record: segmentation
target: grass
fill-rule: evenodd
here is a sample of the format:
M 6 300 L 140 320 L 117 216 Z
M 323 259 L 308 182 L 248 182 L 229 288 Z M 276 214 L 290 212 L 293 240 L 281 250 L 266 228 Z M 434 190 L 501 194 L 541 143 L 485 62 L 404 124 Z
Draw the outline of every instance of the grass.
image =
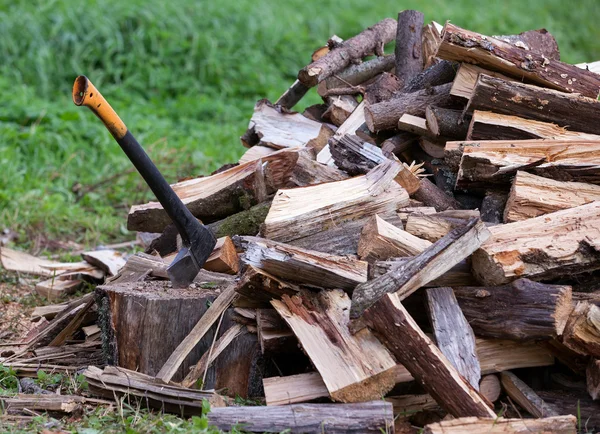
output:
M 0 93 L 0 228 L 9 227 L 21 234 L 18 243 L 24 247 L 39 234 L 52 239 L 73 240 L 90 246 L 131 238 L 125 227 L 127 208 L 152 197 L 127 159 L 100 123 L 88 110 L 75 107 L 70 100 L 71 85 L 78 74 L 86 74 L 110 101 L 171 183 L 182 177 L 204 174 L 227 162 L 235 161 L 243 150 L 239 142 L 256 100 L 265 97 L 274 100 L 293 81 L 298 70 L 308 61 L 310 53 L 334 32 L 345 39 L 386 16 L 395 16 L 399 8 L 419 8 L 428 19 L 450 20 L 459 25 L 488 34 L 509 34 L 532 28 L 547 27 L 557 38 L 565 61 L 576 62 L 600 59 L 600 48 L 594 17 L 600 16 L 600 3 L 594 0 L 580 1 L 576 7 L 566 7 L 561 0 L 538 2 L 509 1 L 484 3 L 464 1 L 405 2 L 354 0 L 324 2 L 293 0 L 279 4 L 263 0 L 212 2 L 141 0 L 120 1 L 114 0 L 81 2 L 73 0 L 38 2 L 0 0 Z M 302 105 L 319 101 L 313 92 Z

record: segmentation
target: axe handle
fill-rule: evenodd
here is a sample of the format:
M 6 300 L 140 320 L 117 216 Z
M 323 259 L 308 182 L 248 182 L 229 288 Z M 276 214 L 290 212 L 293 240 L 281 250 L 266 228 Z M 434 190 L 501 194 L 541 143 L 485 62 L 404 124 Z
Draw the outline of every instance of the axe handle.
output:
M 75 81 L 73 89 L 73 101 L 78 106 L 87 106 L 104 124 L 129 158 L 155 195 L 158 200 L 175 225 L 181 237 L 184 245 L 189 246 L 190 241 L 187 229 L 192 221 L 198 222 L 167 182 L 143 149 L 114 110 L 88 78 L 80 75 Z M 211 239 L 215 237 L 210 233 Z M 209 232 L 208 228 L 204 228 Z

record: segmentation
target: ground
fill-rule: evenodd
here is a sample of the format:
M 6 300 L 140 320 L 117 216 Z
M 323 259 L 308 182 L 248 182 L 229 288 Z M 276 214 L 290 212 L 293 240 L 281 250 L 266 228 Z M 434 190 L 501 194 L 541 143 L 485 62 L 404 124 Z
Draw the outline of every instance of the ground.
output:
M 50 2 L 0 1 L 0 139 L 0 231 L 10 230 L 9 246 L 42 255 L 59 254 L 68 259 L 66 252 L 135 238 L 126 228 L 126 214 L 131 205 L 151 199 L 151 194 L 99 121 L 86 109 L 73 106 L 70 93 L 76 75 L 86 74 L 116 109 L 171 183 L 185 177 L 206 174 L 225 163 L 236 161 L 243 151 L 238 138 L 245 130 L 255 102 L 264 97 L 274 100 L 294 81 L 297 71 L 309 61 L 310 53 L 334 34 L 346 39 L 366 27 L 405 8 L 423 10 L 426 20 L 451 20 L 454 24 L 487 34 L 508 34 L 544 27 L 557 37 L 563 60 L 571 63 L 600 60 L 600 39 L 596 38 L 600 1 L 582 0 L 572 7 L 561 0 L 485 2 L 464 0 L 396 1 L 345 0 L 341 1 L 292 0 L 276 4 L 267 0 L 247 0 L 212 2 L 144 0 L 91 2 L 68 0 Z M 203 432 L 202 419 L 186 421 L 174 417 L 162 418 L 125 407 L 93 410 L 81 420 L 56 423 L 42 417 L 34 422 L 34 430 L 61 428 L 72 432 L 192 432 Z M 21 337 L 31 326 L 28 316 L 34 305 L 47 302 L 35 295 L 31 281 L 0 271 L 0 343 Z M 320 102 L 313 91 L 298 108 Z M 0 431 L 19 432 L 16 424 L 4 425 Z

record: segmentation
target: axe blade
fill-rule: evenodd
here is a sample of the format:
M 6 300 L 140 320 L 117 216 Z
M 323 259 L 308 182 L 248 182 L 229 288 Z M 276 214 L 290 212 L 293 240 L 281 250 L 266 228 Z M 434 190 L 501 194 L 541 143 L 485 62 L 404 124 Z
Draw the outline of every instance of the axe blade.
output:
M 193 281 L 199 272 L 201 268 L 194 257 L 189 248 L 184 246 L 180 250 L 173 261 L 167 269 L 167 273 L 174 288 L 187 288 Z

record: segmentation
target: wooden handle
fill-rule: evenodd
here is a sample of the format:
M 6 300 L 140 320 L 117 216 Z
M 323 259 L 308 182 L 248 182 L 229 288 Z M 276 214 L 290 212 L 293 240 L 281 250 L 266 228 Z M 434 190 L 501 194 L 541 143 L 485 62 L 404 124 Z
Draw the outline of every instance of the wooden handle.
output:
M 72 94 L 75 105 L 80 106 L 86 106 L 92 110 L 103 123 L 116 140 L 122 139 L 127 132 L 127 127 L 114 110 L 92 83 L 86 76 L 78 76 L 75 81 Z

